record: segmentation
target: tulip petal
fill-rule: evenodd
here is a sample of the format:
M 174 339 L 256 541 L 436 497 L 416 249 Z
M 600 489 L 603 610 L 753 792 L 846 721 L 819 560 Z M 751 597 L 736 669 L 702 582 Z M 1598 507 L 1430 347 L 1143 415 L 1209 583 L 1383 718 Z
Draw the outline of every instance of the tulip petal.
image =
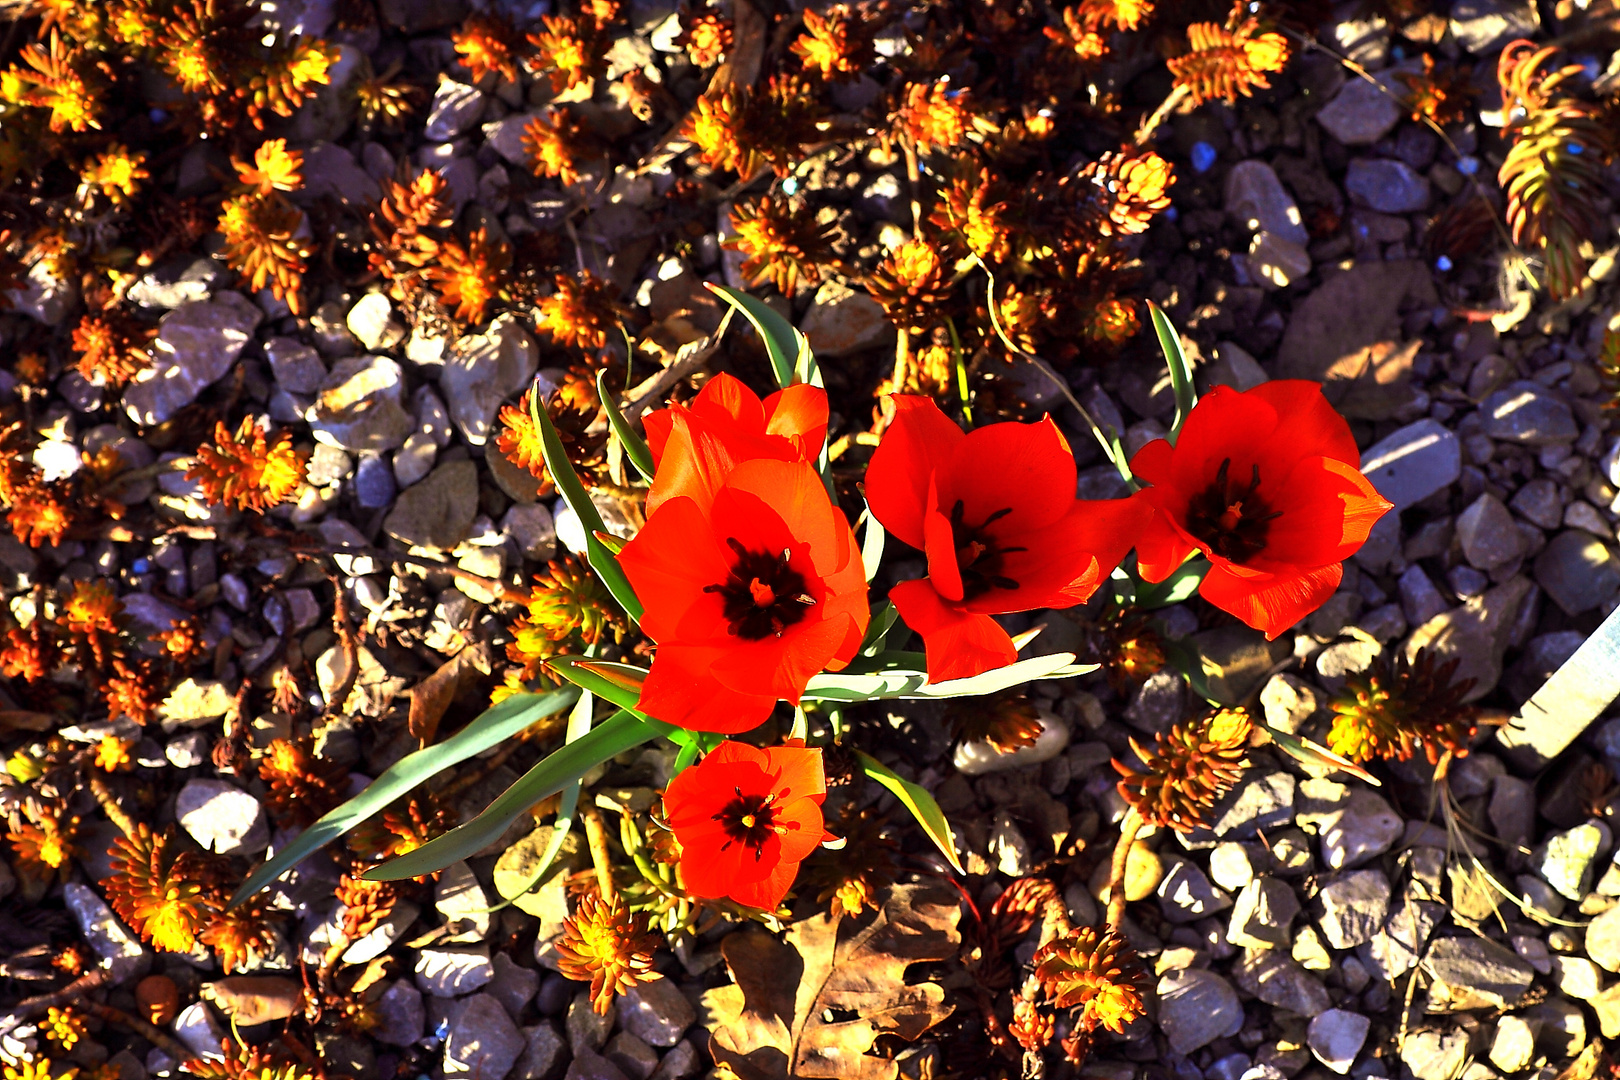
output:
M 708 421 L 734 425 L 745 433 L 764 434 L 767 416 L 758 395 L 742 381 L 722 371 L 711 377 L 691 404 L 690 409 L 692 414 Z
M 801 455 L 807 460 L 815 459 L 825 441 L 829 419 L 829 406 L 825 389 L 804 384 L 796 384 L 768 396 L 763 403 L 764 429 L 767 434 L 785 437 L 796 444 Z
M 1086 602 L 1134 545 L 1156 516 L 1152 506 L 1138 496 L 1113 500 L 1075 500 L 1069 513 L 1048 527 L 1024 534 L 1021 539 L 1026 551 L 1008 553 L 1003 557 L 1002 574 L 1018 583 L 1018 588 L 1010 590 L 994 588 L 963 605 L 969 610 L 987 615 L 1047 607 L 1067 607 Z
M 945 467 L 953 448 L 967 436 L 929 398 L 915 395 L 892 395 L 896 414 L 869 463 L 865 478 L 865 494 L 872 512 L 889 533 L 918 551 L 924 548 L 923 522 L 930 478 L 935 469 Z
M 1175 450 L 1166 439 L 1157 439 L 1146 444 L 1130 459 L 1129 466 L 1132 474 L 1146 483 L 1158 485 L 1170 482 Z
M 1137 539 L 1136 548 L 1138 573 L 1146 581 L 1152 583 L 1162 582 L 1178 569 L 1198 547 L 1180 529 L 1173 518 L 1160 507 L 1155 506 L 1156 512 Z M 1154 506 L 1155 500 L 1150 497 L 1160 490 L 1154 487 L 1136 495 Z
M 1272 380 L 1247 391 L 1246 395 L 1268 404 L 1277 414 L 1277 423 L 1258 452 L 1262 460 L 1273 457 L 1285 460 L 1297 456 L 1326 456 L 1359 468 L 1360 454 L 1348 424 L 1326 399 L 1319 383 L 1307 380 Z
M 1235 616 L 1272 640 L 1318 608 L 1333 595 L 1342 579 L 1342 563 L 1337 563 L 1303 570 L 1293 574 L 1260 573 L 1232 566 L 1222 560 L 1213 564 L 1200 586 L 1200 595 L 1215 606 Z
M 798 746 L 765 748 L 766 770 L 771 776 L 772 789 L 785 799 L 811 799 L 823 797 L 827 791 L 822 753 L 819 749 L 811 749 Z
M 943 598 L 955 602 L 962 601 L 964 589 L 954 541 L 954 531 L 949 520 L 935 508 L 931 507 L 924 519 L 924 536 L 929 580 Z
M 776 704 L 776 697 L 738 692 L 723 685 L 712 672 L 712 665 L 729 650 L 706 645 L 665 644 L 659 646 L 639 698 L 638 707 L 650 716 L 691 730 L 727 734 L 735 734 L 751 730 L 768 719 Z
M 1266 540 L 1265 560 L 1302 566 L 1320 565 L 1349 558 L 1365 541 L 1374 523 L 1393 506 L 1373 488 L 1356 466 L 1328 457 L 1315 457 L 1298 462 L 1279 489 L 1287 494 L 1287 504 L 1279 507 L 1282 515 L 1270 524 Z
M 1174 451 L 1170 477 L 1165 481 L 1187 496 L 1197 495 L 1213 483 L 1223 461 L 1230 460 L 1228 475 L 1240 481 L 1248 477 L 1254 465 L 1259 464 L 1263 484 L 1276 478 L 1277 458 L 1261 458 L 1258 452 L 1278 426 L 1279 419 L 1275 408 L 1264 399 L 1223 386 L 1217 386 L 1197 404 L 1180 432 Z
M 724 632 L 723 601 L 716 593 L 704 592 L 705 587 L 726 580 L 731 564 L 730 553 L 722 550 L 707 519 L 695 501 L 685 497 L 669 500 L 647 519 L 647 523 L 619 554 L 619 561 L 646 610 L 641 621 L 642 629 L 656 642 L 692 635 L 693 625 L 709 628 L 695 635 L 703 639 Z
M 1001 538 L 1044 527 L 1060 519 L 1075 500 L 1077 470 L 1071 449 L 1050 416 L 1036 423 L 998 423 L 973 430 L 952 448 L 950 461 L 938 473 L 938 506 L 949 514 L 959 499 L 964 505 L 962 519 L 968 526 L 981 527 L 994 513 L 1004 513 L 988 528 L 991 535 Z
M 1016 660 L 1017 652 L 1008 633 L 989 616 L 946 604 L 928 581 L 919 579 L 899 583 L 888 594 L 906 624 L 924 638 L 929 681 L 934 683 L 969 677 L 1010 664 Z
M 809 680 L 824 669 L 844 640 L 848 629 L 848 615 L 835 619 L 808 618 L 785 629 L 780 637 L 767 637 L 754 642 L 735 637 L 713 662 L 710 670 L 720 684 L 738 693 L 761 693 L 796 704 Z

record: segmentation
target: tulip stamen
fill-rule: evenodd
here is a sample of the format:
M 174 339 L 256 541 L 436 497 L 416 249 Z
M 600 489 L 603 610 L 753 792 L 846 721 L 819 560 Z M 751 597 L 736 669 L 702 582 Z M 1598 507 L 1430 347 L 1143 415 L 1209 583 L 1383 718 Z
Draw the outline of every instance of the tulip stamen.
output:
M 1019 583 L 1002 572 L 1004 555 L 1027 551 L 1025 546 L 1003 546 L 998 539 L 985 531 L 994 523 L 1012 513 L 1012 507 L 1001 508 L 988 515 L 982 524 L 975 526 L 966 525 L 964 501 L 959 499 L 954 502 L 950 515 L 954 546 L 963 589 L 963 599 L 970 599 L 996 588 L 1011 590 L 1019 588 Z
M 712 815 L 711 819 L 721 823 L 727 837 L 720 850 L 726 850 L 734 843 L 740 843 L 753 850 L 756 862 L 762 859 L 764 843 L 773 835 L 781 835 L 787 831 L 786 826 L 777 822 L 774 805 L 775 793 L 745 795 L 738 786 L 735 790 L 736 797 L 718 812 Z
M 738 558 L 723 582 L 704 586 L 703 593 L 718 593 L 723 599 L 723 612 L 730 634 L 753 642 L 770 636 L 781 637 L 786 628 L 799 622 L 817 601 L 807 590 L 804 576 L 789 566 L 791 551 L 783 550 L 780 555 L 750 551 L 736 538 L 728 538 L 726 542 Z
M 1187 512 L 1187 530 L 1214 554 L 1240 565 L 1265 549 L 1270 522 L 1280 516 L 1281 511 L 1271 511 L 1268 503 L 1257 495 L 1261 480 L 1258 464 L 1252 465 L 1250 478 L 1245 485 L 1235 484 L 1230 477 L 1231 457 L 1223 460 L 1212 483 L 1201 493 L 1189 500 Z

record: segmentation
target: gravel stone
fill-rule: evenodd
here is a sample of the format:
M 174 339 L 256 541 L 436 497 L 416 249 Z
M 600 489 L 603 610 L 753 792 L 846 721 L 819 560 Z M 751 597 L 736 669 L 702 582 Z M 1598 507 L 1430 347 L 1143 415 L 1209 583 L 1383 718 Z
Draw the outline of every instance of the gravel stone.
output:
M 1240 948 L 1255 948 L 1284 947 L 1290 944 L 1290 924 L 1302 908 L 1291 886 L 1274 877 L 1262 876 L 1244 886 L 1234 902 L 1227 934 L 1227 943 Z
M 403 404 L 403 371 L 397 362 L 385 356 L 362 356 L 337 360 L 321 387 L 309 424 L 316 440 L 346 451 L 385 451 L 399 447 L 415 428 L 415 423 Z
M 1461 446 L 1456 434 L 1435 420 L 1426 418 L 1399 429 L 1366 450 L 1362 456 L 1362 470 L 1379 493 L 1400 511 L 1455 483 L 1459 479 L 1461 468 Z
M 1569 529 L 1554 536 L 1536 558 L 1532 568 L 1535 581 L 1567 615 L 1577 615 L 1595 608 L 1606 607 L 1620 592 L 1620 560 L 1612 549 L 1590 533 L 1581 529 Z
M 1481 403 L 1480 414 L 1484 422 L 1484 433 L 1494 439 L 1530 446 L 1542 446 L 1570 442 L 1580 434 L 1570 407 L 1537 382 L 1522 379 L 1490 395 Z
M 1157 985 L 1159 1025 L 1177 1054 L 1189 1054 L 1220 1038 L 1234 1036 L 1243 1027 L 1244 1013 L 1239 997 L 1226 980 L 1214 972 L 1201 969 L 1177 969 L 1164 974 Z
M 1484 571 L 1488 571 L 1517 559 L 1523 554 L 1523 541 L 1506 506 L 1492 494 L 1486 492 L 1468 506 L 1456 519 L 1456 534 L 1464 555 L 1472 566 Z
M 229 374 L 264 316 L 257 306 L 237 292 L 222 291 L 210 299 L 188 303 L 167 313 L 160 322 L 158 335 L 152 345 L 152 365 L 139 373 L 124 390 L 123 403 L 128 417 L 143 426 L 153 426 L 171 420 L 180 409 L 194 401 L 207 386 Z
M 1213 885 L 1201 869 L 1191 860 L 1168 856 L 1164 858 L 1165 872 L 1156 889 L 1160 908 L 1166 920 L 1172 923 L 1190 923 L 1231 907 L 1232 899 L 1227 893 Z
M 1309 974 L 1300 963 L 1276 950 L 1264 949 L 1248 949 L 1233 973 L 1240 988 L 1270 1005 L 1304 1016 L 1312 1016 L 1328 1008 L 1331 1003 L 1327 990 L 1320 980 Z
M 500 1002 L 490 994 L 478 993 L 467 999 L 457 1018 L 451 1025 L 446 1039 L 443 1073 L 447 1077 L 463 1077 L 469 1080 L 503 1080 L 512 1069 L 527 1045 L 524 1036 L 515 1025 Z
M 1228 173 L 1225 183 L 1225 211 L 1243 227 L 1254 232 L 1263 232 L 1300 246 L 1307 245 L 1311 240 L 1295 200 L 1284 186 L 1271 166 L 1262 161 L 1250 160 L 1236 163 Z
M 1317 1060 L 1339 1074 L 1348 1074 L 1365 1042 L 1371 1026 L 1369 1018 L 1358 1013 L 1336 1008 L 1317 1014 L 1308 1025 L 1307 1044 Z
M 1322 888 L 1317 899 L 1322 911 L 1318 921 L 1324 937 L 1331 946 L 1338 949 L 1352 948 L 1371 939 L 1383 924 L 1388 911 L 1391 890 L 1389 880 L 1381 870 L 1359 870 L 1339 875 Z
M 205 850 L 224 855 L 252 855 L 264 850 L 270 843 L 269 826 L 262 806 L 257 798 L 225 781 L 198 778 L 187 782 L 177 797 L 175 812 L 180 824 Z
M 1354 201 L 1377 211 L 1390 214 L 1407 214 L 1424 210 L 1430 202 L 1430 184 L 1425 177 L 1403 162 L 1385 159 L 1357 159 L 1350 162 L 1344 183 L 1345 189 Z
M 1591 821 L 1570 829 L 1552 834 L 1536 851 L 1534 858 L 1536 868 L 1546 882 L 1561 895 L 1579 903 L 1590 889 L 1595 860 L 1610 847 L 1612 838 L 1608 826 L 1601 822 Z
M 446 947 L 430 946 L 420 950 L 414 970 L 417 986 L 425 993 L 440 997 L 456 997 L 472 993 L 490 982 L 494 974 L 488 946 Z
M 1503 1008 L 1518 1000 L 1530 986 L 1534 973 L 1530 965 L 1515 954 L 1497 943 L 1481 938 L 1444 938 L 1433 941 L 1423 962 L 1424 970 L 1432 979 L 1429 989 L 1429 1012 L 1460 1011 L 1477 1008 Z
M 1348 78 L 1340 89 L 1316 115 L 1317 122 L 1338 141 L 1347 146 L 1364 146 L 1373 144 L 1391 132 L 1402 117 L 1397 101 L 1382 88 L 1359 78 Z
M 122 923 L 94 890 L 76 882 L 68 882 L 63 887 L 63 900 L 81 935 L 108 972 L 112 985 L 120 985 L 145 973 L 151 964 L 152 954 L 130 930 Z

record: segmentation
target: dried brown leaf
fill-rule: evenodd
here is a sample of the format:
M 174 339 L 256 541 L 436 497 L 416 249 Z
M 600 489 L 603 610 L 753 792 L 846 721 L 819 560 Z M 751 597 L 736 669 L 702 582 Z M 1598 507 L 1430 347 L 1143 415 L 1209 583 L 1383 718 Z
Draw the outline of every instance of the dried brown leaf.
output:
M 442 717 L 461 691 L 489 670 L 488 658 L 480 649 L 464 648 L 410 691 L 408 729 L 410 734 L 426 743 L 433 740 Z
M 900 1070 L 896 1061 L 868 1054 L 879 1035 L 890 1034 L 912 1041 L 951 1015 L 943 987 L 933 983 L 908 984 L 905 979 L 910 964 L 948 959 L 958 951 L 960 907 L 956 895 L 937 886 L 897 886 L 872 922 L 840 935 L 841 916 L 823 913 L 791 925 L 783 942 L 753 929 L 732 934 L 722 942 L 722 953 L 736 983 L 705 995 L 717 1020 L 709 1046 L 713 1058 L 744 1080 L 787 1080 L 791 1078 L 837 1078 L 841 1080 L 895 1080 Z

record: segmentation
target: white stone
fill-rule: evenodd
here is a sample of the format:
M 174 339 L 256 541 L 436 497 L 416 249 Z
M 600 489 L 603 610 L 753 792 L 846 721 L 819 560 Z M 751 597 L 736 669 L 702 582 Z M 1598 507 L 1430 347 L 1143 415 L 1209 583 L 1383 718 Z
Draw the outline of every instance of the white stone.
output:
M 338 360 L 323 385 L 310 419 L 311 432 L 318 441 L 349 451 L 383 451 L 399 447 L 416 427 L 403 402 L 403 371 L 397 362 L 385 356 L 361 356 Z
M 63 899 L 82 936 L 101 961 L 101 966 L 107 969 L 112 985 L 120 985 L 144 973 L 150 965 L 152 954 L 128 927 L 123 924 L 94 890 L 76 881 L 63 885 Z
M 351 333 L 370 351 L 390 349 L 403 340 L 406 330 L 400 322 L 394 319 L 392 305 L 387 295 L 380 292 L 371 292 L 362 297 L 348 312 L 346 324 Z
M 226 1039 L 226 1033 L 220 1026 L 205 1003 L 198 1000 L 187 1006 L 178 1014 L 173 1022 L 174 1035 L 197 1056 L 205 1060 L 220 1061 L 225 1060 L 221 1048 Z
M 262 806 L 257 798 L 225 781 L 199 778 L 188 781 L 176 799 L 176 815 L 183 828 L 206 850 L 228 855 L 252 855 L 267 848 L 270 839 L 268 826 Z
M 1263 231 L 1253 237 L 1248 256 L 1249 271 L 1265 288 L 1280 289 L 1299 282 L 1309 274 L 1312 268 L 1312 259 L 1304 246 L 1272 233 Z

